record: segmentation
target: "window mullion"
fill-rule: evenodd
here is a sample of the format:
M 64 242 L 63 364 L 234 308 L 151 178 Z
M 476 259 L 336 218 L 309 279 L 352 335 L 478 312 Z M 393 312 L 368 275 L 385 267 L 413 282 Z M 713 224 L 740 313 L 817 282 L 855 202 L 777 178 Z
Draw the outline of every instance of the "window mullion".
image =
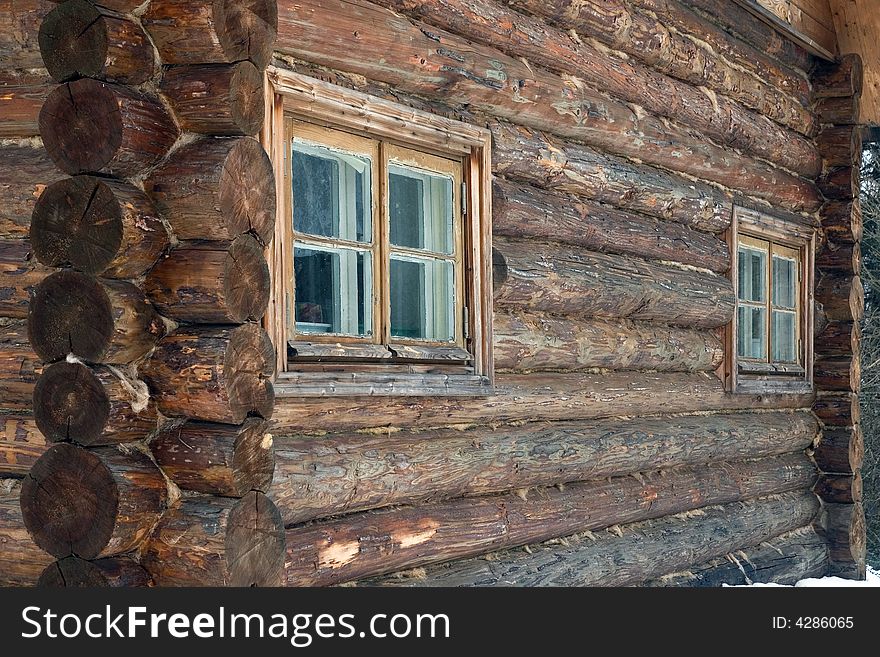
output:
M 374 246 L 379 264 L 380 278 L 380 283 L 377 287 L 378 295 L 375 311 L 379 323 L 378 330 L 379 342 L 387 347 L 390 343 L 390 232 L 388 210 L 388 158 L 386 145 L 385 141 L 379 141 L 378 146 L 377 182 L 379 195 L 378 202 L 378 218 Z

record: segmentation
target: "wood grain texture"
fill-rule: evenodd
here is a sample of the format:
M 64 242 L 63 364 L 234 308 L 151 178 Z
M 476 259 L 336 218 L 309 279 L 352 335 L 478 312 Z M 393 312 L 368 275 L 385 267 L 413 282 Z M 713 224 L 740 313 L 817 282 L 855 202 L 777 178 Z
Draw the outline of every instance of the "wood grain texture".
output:
M 827 502 L 822 505 L 822 509 L 816 522 L 817 530 L 828 542 L 830 564 L 829 573 L 853 579 L 865 579 L 867 541 L 864 508 L 860 503 L 844 504 Z
M 29 240 L 13 239 L 0 239 L 0 316 L 19 319 L 27 316 L 30 300 L 40 283 L 51 273 L 51 269 L 39 264 L 33 256 Z
M 21 482 L 15 479 L 0 479 L 0 546 L 0 586 L 33 586 L 37 581 L 43 569 L 53 561 L 52 557 L 37 546 L 33 541 L 25 528 L 19 503 Z
M 42 106 L 55 87 L 44 69 L 28 69 L 26 70 L 0 70 L 0 138 L 13 138 L 34 137 L 40 135 L 39 114 Z
M 827 473 L 852 474 L 859 471 L 862 465 L 864 456 L 864 440 L 861 427 L 858 425 L 846 427 L 830 426 L 824 428 L 818 442 L 813 451 L 813 457 L 821 471 Z
M 26 322 L 22 320 L 5 320 L 0 323 L 0 410 L 31 410 L 34 385 L 43 370 L 42 362 L 33 350 L 28 339 Z
M 12 237 L 19 238 L 27 236 L 35 203 L 47 186 L 62 178 L 64 174 L 58 170 L 40 143 L 29 139 L 2 145 L 0 160 L 0 195 L 3 199 L 0 209 L 0 238 Z
M 48 0 L 0 0 L 0 69 L 32 69 L 44 67 L 40 53 L 38 39 L 39 27 L 44 17 L 56 6 Z
M 148 573 L 134 560 L 128 557 L 112 557 L 89 561 L 70 555 L 49 565 L 40 576 L 36 586 L 48 588 L 101 588 L 152 587 L 152 581 Z
M 5 413 L 0 413 L 0 479 L 7 477 L 21 477 L 27 474 L 31 467 L 48 448 L 48 443 L 43 435 L 37 429 L 33 416 L 28 413 Z

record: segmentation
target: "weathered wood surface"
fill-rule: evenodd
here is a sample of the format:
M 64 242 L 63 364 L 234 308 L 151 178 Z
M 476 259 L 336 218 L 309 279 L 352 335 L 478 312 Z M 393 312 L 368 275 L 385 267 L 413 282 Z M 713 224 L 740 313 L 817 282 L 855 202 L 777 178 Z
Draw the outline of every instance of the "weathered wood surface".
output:
M 245 234 L 230 242 L 210 242 L 188 243 L 175 249 L 150 271 L 145 282 L 145 291 L 162 314 L 179 321 L 213 324 L 228 324 L 260 320 L 268 307 L 271 284 L 269 268 L 261 246 L 253 236 Z
M 781 454 L 805 449 L 816 437 L 819 425 L 809 413 L 781 413 L 709 415 L 677 418 L 538 423 L 504 427 L 381 434 L 344 433 L 318 437 L 296 436 L 277 438 L 275 478 L 271 494 L 288 525 L 312 519 L 398 504 L 416 504 L 446 499 L 636 473 L 675 464 L 691 465 Z
M 802 579 L 825 576 L 828 566 L 828 550 L 825 541 L 811 528 L 802 528 L 757 545 L 690 567 L 684 571 L 669 574 L 644 583 L 644 586 L 659 587 L 679 586 L 696 587 L 719 587 L 725 584 L 733 586 L 757 583 L 773 583 L 785 585 L 793 585 Z
M 64 174 L 59 172 L 38 140 L 23 140 L 3 145 L 0 160 L 0 198 L 4 199 L 0 207 L 0 238 L 13 237 L 19 238 L 27 236 L 35 203 L 45 188 L 52 183 L 62 178 Z
M 41 108 L 55 86 L 44 69 L 29 69 L 27 70 L 0 70 L 0 138 L 11 138 L 34 137 L 40 134 L 38 121 Z
M 161 92 L 170 101 L 182 130 L 209 135 L 256 135 L 261 129 L 264 119 L 264 86 L 262 73 L 251 63 L 244 61 L 229 65 L 201 65 L 172 67 L 165 71 L 160 88 Z
M 160 411 L 167 416 L 190 418 L 232 424 L 241 424 L 249 413 L 268 419 L 272 416 L 274 401 L 272 378 L 274 374 L 275 354 L 271 341 L 265 331 L 256 324 L 245 324 L 234 328 L 210 327 L 206 328 L 186 327 L 161 341 L 151 358 L 140 368 L 140 372 L 149 385 Z
M 53 561 L 52 557 L 37 546 L 30 537 L 23 523 L 19 501 L 21 484 L 19 480 L 11 479 L 0 479 L 0 553 L 0 586 L 33 586 L 37 581 L 43 569 Z
M 218 0 L 208 3 L 201 0 L 152 0 L 142 20 L 158 49 L 163 62 L 169 64 L 225 63 L 249 60 L 263 69 L 270 61 L 278 25 L 277 0 Z
M 839 244 L 856 243 L 861 241 L 863 229 L 861 206 L 858 200 L 848 201 L 830 201 L 824 205 L 820 213 L 822 227 L 829 241 Z
M 861 159 L 863 132 L 862 126 L 856 125 L 829 125 L 824 127 L 815 140 L 826 168 L 837 167 L 857 166 Z
M 571 534 L 661 517 L 697 508 L 810 487 L 815 479 L 815 465 L 800 454 L 754 461 L 719 464 L 567 485 L 563 488 L 543 488 L 491 497 L 461 499 L 429 506 L 391 508 L 288 529 L 286 569 L 287 585 L 329 585 L 434 563 L 483 554 L 499 549 L 535 543 Z
M 187 498 L 166 513 L 144 547 L 141 564 L 149 571 L 157 586 L 280 586 L 283 582 L 285 534 L 280 514 L 270 500 L 262 493 L 251 491 L 240 500 L 225 498 Z
M 818 61 L 811 74 L 812 90 L 813 99 L 831 98 L 844 98 L 856 96 L 862 93 L 864 77 L 864 68 L 862 59 L 857 53 L 841 54 L 838 61 L 832 62 Z
M 139 276 L 152 267 L 169 244 L 169 236 L 152 202 L 142 191 L 125 182 L 90 176 L 79 176 L 59 181 L 48 187 L 36 203 L 30 227 L 30 236 L 36 258 L 49 267 L 69 266 L 86 273 L 112 278 L 132 279 Z
M 838 271 L 842 273 L 859 274 L 861 271 L 861 252 L 859 242 L 836 244 L 832 242 L 827 242 L 816 256 L 816 266 L 823 271 Z
M 61 270 L 44 279 L 36 288 L 28 308 L 28 326 L 29 338 L 36 353 L 47 363 L 61 360 L 71 353 L 87 361 L 114 364 L 127 364 L 145 356 L 165 333 L 165 325 L 142 291 L 130 282 L 98 279 L 70 270 Z
M 60 85 L 49 95 L 41 110 L 39 119 L 40 133 L 47 151 L 59 169 L 71 175 L 86 173 L 102 173 L 122 178 L 137 175 L 158 162 L 167 153 L 178 137 L 178 130 L 172 118 L 159 102 L 131 88 L 87 79 L 82 79 Z
M 493 186 L 492 235 L 524 239 L 549 240 L 573 245 L 600 252 L 633 255 L 649 259 L 671 261 L 724 273 L 730 267 L 730 257 L 727 245 L 717 237 L 693 230 L 683 225 L 620 210 L 607 205 L 589 202 L 569 194 L 541 190 L 530 185 L 517 184 L 498 178 Z
M 269 423 L 259 418 L 249 418 L 240 426 L 192 421 L 163 431 L 150 444 L 151 452 L 164 473 L 182 489 L 230 497 L 242 497 L 250 490 L 268 491 L 272 481 L 275 464 L 273 435 L 269 432 Z
M 842 427 L 859 425 L 860 415 L 858 395 L 848 392 L 823 392 L 817 396 L 812 409 L 823 423 L 835 427 Z
M 809 524 L 820 508 L 815 496 L 798 492 L 702 509 L 586 535 L 580 534 L 523 549 L 505 550 L 491 554 L 489 558 L 477 558 L 430 566 L 414 577 L 403 573 L 361 581 L 357 585 L 374 586 L 453 587 L 500 586 L 634 586 L 672 571 L 682 570 L 706 560 L 719 557 L 750 545 L 756 545 Z
M 61 362 L 47 367 L 37 383 L 33 395 L 33 407 L 37 426 L 47 439 L 54 442 L 68 441 L 88 447 L 145 440 L 158 429 L 158 419 L 155 404 L 149 397 L 149 391 L 144 383 L 115 368 L 100 366 L 92 368 L 80 363 Z
M 145 182 L 145 189 L 153 198 L 162 214 L 171 224 L 176 236 L 182 240 L 231 240 L 247 232 L 253 233 L 264 243 L 268 243 L 273 235 L 276 207 L 274 173 L 267 154 L 256 140 L 251 138 L 204 138 L 181 148 L 151 174 Z
M 117 83 L 136 85 L 145 82 L 153 76 L 156 66 L 153 46 L 143 28 L 139 23 L 104 9 L 86 0 L 68 0 L 56 6 L 44 19 L 39 30 L 39 43 L 43 61 L 50 74 L 58 83 L 82 77 L 95 78 Z
M 540 420 L 578 420 L 611 417 L 718 410 L 808 408 L 813 405 L 813 394 L 758 395 L 725 393 L 721 381 L 712 374 L 633 373 L 519 375 L 501 373 L 496 376 L 495 395 L 483 397 L 389 397 L 379 406 L 371 398 L 295 398 L 280 398 L 274 413 L 274 434 L 333 432 L 386 427 L 420 429 L 459 425 L 469 425 Z
M 463 104 L 524 125 L 582 141 L 596 147 L 744 191 L 793 210 L 817 210 L 820 198 L 814 185 L 774 167 L 717 146 L 677 126 L 591 90 L 579 78 L 559 76 L 528 65 L 491 48 L 481 47 L 437 29 L 428 30 L 365 0 L 306 0 L 283 7 L 279 17 L 278 51 L 318 64 L 360 75 L 417 95 L 442 96 L 445 102 Z M 358 39 L 349 38 L 356 31 Z
M 864 451 L 864 441 L 861 427 L 857 425 L 848 427 L 825 427 L 822 432 L 812 455 L 821 471 L 827 473 L 852 474 L 859 471 L 863 463 Z
M 39 27 L 45 15 L 56 6 L 48 0 L 0 0 L 0 69 L 34 69 L 43 67 L 38 40 Z
M 711 332 L 619 320 L 613 321 L 555 317 L 550 315 L 499 310 L 493 319 L 493 346 L 496 371 L 574 371 L 597 368 L 620 371 L 635 370 L 651 370 L 669 372 L 716 371 L 723 359 L 723 348 L 719 339 Z
M 41 282 L 51 273 L 50 269 L 41 265 L 34 259 L 29 240 L 11 239 L 0 239 L 0 316 L 10 318 L 25 318 L 28 313 L 29 300 Z
M 861 373 L 861 359 L 857 356 L 839 356 L 819 357 L 815 359 L 814 370 L 814 381 L 818 389 L 824 391 L 848 391 L 859 392 Z
M 824 503 L 816 524 L 817 530 L 827 539 L 831 564 L 830 573 L 864 580 L 865 574 L 867 537 L 864 510 L 860 503 L 848 504 Z
M 817 336 L 815 348 L 818 353 L 823 356 L 847 356 L 859 358 L 861 354 L 861 328 L 858 322 L 837 321 L 828 323 L 823 331 Z
M 822 123 L 841 125 L 854 125 L 860 123 L 861 101 L 861 97 L 857 95 L 853 96 L 836 98 L 822 98 L 816 104 L 816 111 Z
M 24 413 L 12 414 L 0 413 L 0 479 L 7 477 L 21 477 L 27 474 L 31 467 L 48 448 L 47 442 L 37 428 L 32 415 Z
M 159 470 L 149 457 L 135 450 L 121 452 L 115 446 L 88 450 L 68 444 L 56 444 L 38 460 L 22 483 L 21 504 L 24 523 L 37 545 L 57 558 L 75 555 L 87 559 L 123 554 L 137 547 L 156 523 L 164 509 L 167 496 L 166 483 Z
M 821 474 L 814 488 L 814 492 L 825 502 L 848 504 L 861 503 L 863 499 L 863 483 L 861 473 L 857 471 L 851 475 Z
M 819 281 L 816 286 L 815 295 L 816 300 L 823 304 L 825 314 L 830 321 L 860 321 L 864 313 L 864 290 L 860 276 L 845 275 L 826 273 Z
M 850 201 L 859 196 L 859 187 L 860 173 L 858 167 L 850 166 L 842 167 L 826 167 L 817 181 L 817 185 L 822 193 L 827 199 L 841 201 Z
M 632 59 L 616 56 L 586 40 L 574 40 L 569 33 L 550 26 L 543 20 L 518 13 L 493 0 L 375 0 L 375 3 L 483 45 L 498 48 L 511 57 L 520 57 L 551 71 L 577 76 L 595 88 L 624 101 L 637 104 L 648 111 L 696 129 L 717 142 L 756 156 L 809 177 L 814 177 L 820 168 L 819 157 L 814 146 L 797 133 L 787 131 L 769 119 L 747 109 L 723 96 L 710 97 L 700 89 L 658 72 Z M 803 76 L 782 73 L 780 83 L 784 87 L 786 83 L 806 99 L 807 81 Z M 763 63 L 762 74 L 774 69 L 754 56 L 756 52 L 749 48 L 749 58 L 736 60 L 744 66 Z M 704 40 L 711 34 L 704 30 L 701 35 Z M 729 37 L 720 41 L 726 45 L 731 41 Z
M 25 320 L 0 320 L 0 408 L 7 410 L 28 410 L 32 409 L 33 388 L 43 369 L 42 362 L 31 347 L 27 335 L 27 329 Z
M 143 0 L 96 0 L 95 3 L 112 10 L 123 14 L 130 13 L 144 5 Z M 59 3 L 67 0 L 52 0 L 52 2 Z
M 600 254 L 569 247 L 498 238 L 493 241 L 493 249 L 502 255 L 505 265 L 493 267 L 496 286 L 494 297 L 496 307 L 505 307 L 563 315 L 622 318 L 701 328 L 714 328 L 728 323 L 734 311 L 735 301 L 732 285 L 726 277 L 625 257 Z
M 40 576 L 37 582 L 37 587 L 56 588 L 101 588 L 146 587 L 152 586 L 152 581 L 148 573 L 135 561 L 128 557 L 112 557 L 90 561 L 74 556 L 70 556 L 57 561 L 49 565 Z

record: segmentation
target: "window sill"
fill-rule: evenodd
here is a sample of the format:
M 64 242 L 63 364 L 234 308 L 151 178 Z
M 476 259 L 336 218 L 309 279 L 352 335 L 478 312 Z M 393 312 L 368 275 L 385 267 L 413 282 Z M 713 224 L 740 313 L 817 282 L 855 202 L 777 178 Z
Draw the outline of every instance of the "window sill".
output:
M 814 387 L 812 383 L 802 378 L 795 378 L 783 376 L 748 376 L 740 373 L 734 393 L 747 394 L 757 394 L 761 395 L 768 394 L 810 394 L 814 392 Z
M 344 373 L 311 372 L 303 373 L 285 372 L 278 375 L 275 384 L 276 397 L 377 396 L 432 396 L 455 397 L 489 396 L 495 393 L 488 377 L 469 374 L 439 374 L 393 373 L 385 374 L 373 372 L 360 373 L 356 372 Z

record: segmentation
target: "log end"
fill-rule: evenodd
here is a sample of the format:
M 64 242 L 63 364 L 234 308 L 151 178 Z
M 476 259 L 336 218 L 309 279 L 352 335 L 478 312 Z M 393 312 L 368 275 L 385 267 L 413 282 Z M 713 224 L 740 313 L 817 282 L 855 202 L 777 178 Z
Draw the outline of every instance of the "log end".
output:
M 225 162 L 220 180 L 219 204 L 222 214 L 230 225 L 230 234 L 236 235 L 251 233 L 266 245 L 270 242 L 274 231 L 276 210 L 276 193 L 273 167 L 267 153 L 255 139 L 245 138 L 237 141 L 230 150 Z
M 229 61 L 249 60 L 261 69 L 266 67 L 271 59 L 272 53 L 278 30 L 278 12 L 276 0 L 226 0 L 214 3 L 216 33 L 223 51 Z
M 47 588 L 93 588 L 126 587 L 152 587 L 152 581 L 149 575 L 139 564 L 128 558 L 109 558 L 96 561 L 88 561 L 75 556 L 71 556 L 52 563 L 41 574 L 36 586 Z
M 53 442 L 71 441 L 86 446 L 93 444 L 101 435 L 110 415 L 110 401 L 101 383 L 89 367 L 79 363 L 60 362 L 48 367 L 37 382 L 34 391 L 34 409 L 36 425 L 47 439 Z
M 284 525 L 280 512 L 272 501 L 261 492 L 251 490 L 235 506 L 230 513 L 228 529 L 225 542 L 226 556 L 229 572 L 229 586 L 281 586 L 284 581 L 284 569 L 286 538 Z
M 69 0 L 58 5 L 44 18 L 39 31 L 39 45 L 44 64 L 52 78 L 58 82 L 64 82 L 81 77 L 94 77 L 100 74 L 106 60 L 108 48 L 108 36 L 106 26 L 99 10 L 87 0 Z

